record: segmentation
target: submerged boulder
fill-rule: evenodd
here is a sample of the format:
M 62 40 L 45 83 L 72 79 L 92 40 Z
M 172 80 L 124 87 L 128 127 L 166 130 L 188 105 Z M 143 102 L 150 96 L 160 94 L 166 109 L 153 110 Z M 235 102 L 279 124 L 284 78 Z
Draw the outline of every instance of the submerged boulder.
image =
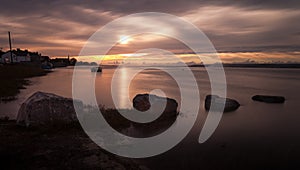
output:
M 212 109 L 214 111 L 221 111 L 228 112 L 233 111 L 239 108 L 240 105 L 239 102 L 233 99 L 227 98 L 223 98 L 216 95 L 207 95 L 205 99 L 205 109 L 208 110 Z M 224 110 L 223 107 L 223 103 L 224 105 Z M 211 105 L 212 103 L 212 107 Z
M 77 120 L 77 118 L 73 103 L 74 101 L 75 106 L 79 108 L 83 108 L 83 103 L 80 101 L 62 97 L 54 94 L 42 92 L 36 92 L 25 101 L 21 106 L 18 112 L 17 119 L 17 124 L 22 124 L 27 126 L 34 125 L 38 125 L 42 124 L 45 125 L 50 124 L 65 123 L 69 123 Z
M 285 98 L 281 96 L 276 96 L 260 95 L 256 95 L 252 97 L 252 100 L 257 101 L 268 103 L 283 103 L 285 102 Z

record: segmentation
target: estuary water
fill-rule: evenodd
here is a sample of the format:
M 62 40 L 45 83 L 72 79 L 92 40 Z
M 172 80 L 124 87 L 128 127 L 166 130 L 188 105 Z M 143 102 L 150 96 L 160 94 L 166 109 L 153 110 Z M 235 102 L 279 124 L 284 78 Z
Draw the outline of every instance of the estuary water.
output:
M 220 167 L 251 167 L 257 164 L 263 166 L 270 165 L 274 165 L 274 168 L 284 166 L 288 163 L 294 163 L 299 162 L 296 155 L 300 155 L 300 89 L 300 69 L 254 68 L 225 68 L 227 84 L 227 97 L 235 99 L 240 102 L 241 106 L 238 110 L 224 114 L 218 127 L 209 140 L 202 144 L 198 143 L 199 134 L 208 113 L 203 108 L 205 96 L 211 93 L 210 84 L 205 68 L 197 67 L 191 68 L 196 80 L 200 94 L 200 108 L 197 120 L 191 131 L 183 141 L 167 152 L 161 155 L 152 158 L 136 159 L 151 168 L 156 169 L 201 169 L 201 167 L 210 168 L 214 169 Z M 96 73 L 95 82 L 95 93 L 98 104 L 110 108 L 115 107 L 111 93 L 112 90 L 117 90 L 116 100 L 118 100 L 118 106 L 122 108 L 131 108 L 131 101 L 137 93 L 148 93 L 155 89 L 160 89 L 156 94 L 162 94 L 161 91 L 168 97 L 176 99 L 180 104 L 181 99 L 180 95 L 180 91 L 176 82 L 171 76 L 160 70 L 156 69 L 148 69 L 141 72 L 135 76 L 128 87 L 122 83 L 128 79 L 131 74 L 138 67 L 123 67 L 119 75 L 115 76 L 117 84 L 117 89 L 112 89 L 111 82 L 115 72 L 115 68 L 104 68 L 102 73 Z M 18 95 L 18 100 L 6 103 L 0 103 L 0 116 L 8 116 L 15 120 L 19 108 L 23 101 L 36 91 L 40 91 L 54 93 L 66 97 L 72 97 L 72 83 L 73 67 L 54 69 L 48 76 L 30 78 L 31 84 Z M 286 100 L 285 104 L 269 104 L 252 101 L 251 97 L 256 94 L 277 95 L 285 96 Z M 83 67 L 79 69 L 83 76 L 94 76 L 95 73 L 91 73 L 89 67 Z M 169 67 L 163 69 L 187 71 L 186 68 L 176 67 Z M 191 98 L 189 103 L 195 104 Z M 192 92 L 195 89 L 187 89 Z

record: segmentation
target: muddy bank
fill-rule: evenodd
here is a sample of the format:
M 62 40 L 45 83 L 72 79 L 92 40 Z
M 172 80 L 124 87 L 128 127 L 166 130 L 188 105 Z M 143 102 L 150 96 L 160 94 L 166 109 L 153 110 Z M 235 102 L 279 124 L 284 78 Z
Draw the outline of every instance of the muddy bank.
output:
M 1 65 L 0 68 L 0 75 L 1 79 L 0 90 L 0 102 L 7 102 L 16 99 L 16 95 L 20 93 L 20 89 L 24 89 L 26 85 L 28 85 L 31 83 L 25 79 L 38 76 L 43 76 L 52 71 L 46 71 L 42 69 L 39 67 L 30 66 L 19 64 L 15 64 L 13 65 Z

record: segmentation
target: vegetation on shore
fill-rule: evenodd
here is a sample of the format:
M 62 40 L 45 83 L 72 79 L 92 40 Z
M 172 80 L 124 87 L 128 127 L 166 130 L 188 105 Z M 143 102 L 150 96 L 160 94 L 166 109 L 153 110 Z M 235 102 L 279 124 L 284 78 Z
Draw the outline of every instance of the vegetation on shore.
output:
M 163 132 L 169 128 L 176 120 L 178 116 L 170 117 L 169 114 L 171 113 L 166 112 L 162 113 L 157 119 L 151 122 L 145 123 L 140 123 L 132 121 L 129 120 L 119 113 L 121 112 L 129 114 L 132 114 L 137 111 L 130 109 L 119 109 L 119 110 L 112 108 L 104 108 L 106 107 L 100 105 L 99 108 L 103 116 L 108 124 L 116 130 L 123 134 L 127 135 L 128 136 L 142 138 L 155 136 Z M 97 116 L 99 112 L 95 111 L 99 109 L 92 106 L 85 106 L 85 109 L 89 111 L 85 113 L 85 120 L 91 122 L 87 124 L 97 124 L 95 116 L 99 117 Z M 128 131 L 127 130 L 128 128 L 132 130 Z
M 130 169 L 132 170 L 149 169 L 142 165 L 138 160 L 121 157 L 109 153 L 101 148 L 90 139 L 77 121 L 69 123 L 60 122 L 42 125 L 34 125 L 27 127 L 17 124 L 15 120 L 11 120 L 7 117 L 0 118 L 0 163 L 2 168 L 9 169 L 103 169 L 107 170 L 122 169 Z M 136 137 L 144 137 L 153 136 L 168 128 L 176 119 L 176 117 L 172 118 L 168 121 L 161 119 L 164 117 L 159 118 L 153 122 L 144 124 L 131 122 L 124 117 L 115 109 L 99 106 L 102 114 L 109 124 L 118 131 L 126 135 Z M 87 117 L 84 117 L 91 121 L 96 119 L 94 118 L 97 108 L 92 106 L 85 106 Z M 137 134 L 126 131 L 129 127 L 135 127 Z M 130 109 L 123 109 L 122 112 L 134 112 Z
M 99 147 L 85 134 L 78 122 L 68 124 L 51 126 L 42 126 L 36 127 L 34 126 L 26 128 L 22 126 L 17 125 L 15 121 L 11 120 L 0 120 L 0 160 L 1 168 L 6 169 L 103 169 L 107 170 L 122 169 L 128 169 L 137 170 L 146 168 L 139 165 L 133 160 L 117 156 L 109 153 Z
M 27 78 L 46 75 L 48 71 L 46 71 L 36 66 L 32 66 L 19 64 L 16 64 L 12 65 L 4 65 L 0 66 L 0 76 L 1 80 L 0 87 L 0 101 L 13 100 L 15 97 L 20 91 L 20 89 L 24 89 L 25 87 L 24 86 L 29 84 L 29 81 L 25 79 Z

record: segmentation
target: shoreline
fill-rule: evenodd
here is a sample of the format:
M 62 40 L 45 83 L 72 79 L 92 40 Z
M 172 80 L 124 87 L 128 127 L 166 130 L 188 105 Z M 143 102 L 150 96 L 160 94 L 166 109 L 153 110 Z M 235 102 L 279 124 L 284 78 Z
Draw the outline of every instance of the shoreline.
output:
M 4 65 L 0 66 L 0 76 L 2 79 L 0 85 L 0 102 L 7 102 L 12 101 L 17 99 L 17 95 L 19 94 L 21 89 L 26 89 L 25 85 L 26 86 L 30 85 L 30 80 L 26 80 L 29 78 L 43 76 L 47 75 L 47 74 L 53 72 L 51 71 L 44 70 L 38 67 L 29 66 L 20 64 L 15 64 L 13 65 Z
M 102 149 L 89 138 L 78 123 L 72 123 L 47 127 L 39 126 L 35 126 L 27 128 L 16 124 L 16 120 L 0 120 L 0 138 L 3 140 L 0 140 L 0 159 L 1 167 L 7 169 L 100 169 L 121 169 L 144 170 L 148 168 L 140 165 L 135 160 L 114 155 Z
M 298 64 L 257 64 L 259 63 L 251 64 L 247 64 L 231 63 L 233 64 L 226 63 L 222 63 L 223 68 L 224 67 L 233 68 L 294 68 L 298 69 L 300 68 L 300 64 L 296 63 Z M 205 65 L 201 64 L 197 64 L 193 65 L 188 66 L 190 67 L 205 67 Z M 212 67 L 216 65 L 214 64 L 209 64 L 206 66 L 212 66 Z M 216 66 L 218 66 L 217 64 Z

